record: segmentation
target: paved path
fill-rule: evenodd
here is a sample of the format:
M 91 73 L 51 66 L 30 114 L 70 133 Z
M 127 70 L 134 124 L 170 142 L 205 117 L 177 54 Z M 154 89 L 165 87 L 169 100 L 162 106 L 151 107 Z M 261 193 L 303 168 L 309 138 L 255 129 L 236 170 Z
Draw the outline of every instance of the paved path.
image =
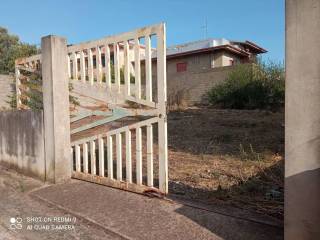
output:
M 282 229 L 225 216 L 219 214 L 190 207 L 164 200 L 146 197 L 140 195 L 85 182 L 74 180 L 66 184 L 46 186 L 30 178 L 23 177 L 0 167 L 0 239 L 36 239 L 140 239 L 181 239 L 185 240 L 192 239 L 243 239 L 247 240 L 254 239 L 262 240 L 267 239 L 283 239 Z M 41 216 L 48 219 L 56 217 L 69 217 L 76 220 L 73 230 L 46 230 L 33 231 L 25 229 L 13 231 L 8 229 L 10 217 L 20 217 L 24 219 L 29 216 Z
M 65 239 L 72 240 L 79 239 L 83 240 L 114 239 L 123 239 L 112 232 L 108 232 L 101 228 L 85 220 L 86 219 L 77 218 L 75 225 L 74 223 L 75 230 L 27 230 L 27 225 L 38 226 L 42 226 L 45 224 L 49 226 L 53 225 L 58 226 L 64 223 L 28 223 L 27 218 L 30 217 L 43 217 L 54 220 L 57 217 L 73 217 L 73 215 L 54 206 L 45 204 L 31 196 L 33 190 L 43 187 L 47 187 L 37 180 L 19 175 L 12 171 L 8 171 L 0 165 L 0 240 L 61 240 Z M 23 218 L 22 229 L 10 229 L 10 218 Z

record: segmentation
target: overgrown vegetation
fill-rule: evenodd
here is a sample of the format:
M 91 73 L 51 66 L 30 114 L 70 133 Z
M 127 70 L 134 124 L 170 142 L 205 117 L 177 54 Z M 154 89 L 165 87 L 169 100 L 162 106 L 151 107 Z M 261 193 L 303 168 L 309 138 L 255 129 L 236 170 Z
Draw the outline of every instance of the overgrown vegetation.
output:
M 6 101 L 9 105 L 11 109 L 16 109 L 17 107 L 17 97 L 15 87 L 11 89 L 11 91 L 10 95 L 6 96 L 8 97 L 8 100 Z
M 39 72 L 32 72 L 32 73 L 24 70 L 20 70 L 21 75 L 24 77 L 20 80 L 22 84 L 20 89 L 21 93 L 20 97 L 22 105 L 23 105 L 33 110 L 42 110 L 43 108 L 43 103 L 42 82 L 42 78 Z M 10 105 L 12 108 L 16 108 L 16 94 L 14 93 L 10 96 L 10 102 L 9 100 Z M 69 94 L 69 103 L 72 105 L 79 105 L 79 102 L 77 98 Z M 69 92 L 73 91 L 73 86 L 70 82 L 69 85 Z
M 208 93 L 209 101 L 212 105 L 224 108 L 239 109 L 276 109 L 282 107 L 284 104 L 285 90 L 284 69 L 283 64 L 277 64 L 273 62 L 263 63 L 265 62 L 258 61 L 257 63 L 251 64 L 243 64 L 236 66 L 234 70 L 229 75 L 226 81 L 212 88 Z
M 24 71 L 25 76 L 29 79 L 23 82 L 23 88 L 26 89 L 22 91 L 21 99 L 21 103 L 31 109 L 35 110 L 39 110 L 43 109 L 43 105 L 42 86 L 42 79 L 40 75 L 41 74 L 26 72 L 28 71 Z
M 0 27 L 0 74 L 5 74 L 12 73 L 14 72 L 15 64 L 15 59 L 23 57 L 25 57 L 33 55 L 37 53 L 37 49 L 35 45 L 31 45 L 29 44 L 23 43 L 20 41 L 18 36 L 13 35 L 9 34 L 7 29 L 2 27 Z

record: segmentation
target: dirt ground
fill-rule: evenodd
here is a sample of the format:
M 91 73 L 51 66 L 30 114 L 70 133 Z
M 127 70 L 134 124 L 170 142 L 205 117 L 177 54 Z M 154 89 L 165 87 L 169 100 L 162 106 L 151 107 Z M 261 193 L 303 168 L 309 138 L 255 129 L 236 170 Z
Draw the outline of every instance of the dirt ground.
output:
M 229 206 L 244 209 L 248 211 L 267 215 L 282 220 L 283 216 L 283 190 L 284 162 L 283 158 L 284 148 L 284 112 L 275 112 L 252 110 L 221 110 L 206 108 L 198 108 L 181 111 L 169 112 L 168 117 L 169 175 L 169 195 L 186 200 L 217 206 Z M 72 135 L 72 141 L 94 135 L 138 121 L 129 119 L 118 121 Z M 154 176 L 155 186 L 157 186 L 158 164 L 157 157 L 156 128 L 154 129 L 155 142 L 154 147 Z M 132 135 L 133 180 L 135 181 L 135 133 L 133 130 Z M 143 154 L 143 180 L 146 184 L 146 154 Z M 146 152 L 145 145 L 145 137 L 143 137 L 143 152 Z M 123 157 L 123 167 L 126 161 Z M 122 175 L 125 176 L 125 168 Z M 77 127 L 72 125 L 71 128 Z
M 283 219 L 283 200 L 284 162 L 283 158 L 284 148 L 284 116 L 283 112 L 256 111 L 204 109 L 191 109 L 186 111 L 172 112 L 168 116 L 169 158 L 169 191 L 184 198 L 196 200 L 210 204 L 229 205 Z

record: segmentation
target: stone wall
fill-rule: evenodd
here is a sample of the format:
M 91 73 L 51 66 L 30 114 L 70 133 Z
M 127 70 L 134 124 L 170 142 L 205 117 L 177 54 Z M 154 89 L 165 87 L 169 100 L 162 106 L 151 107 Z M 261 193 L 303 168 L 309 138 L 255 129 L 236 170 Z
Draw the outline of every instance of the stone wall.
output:
M 5 109 L 9 109 L 10 107 L 11 106 L 7 103 L 9 100 L 8 94 L 9 96 L 12 92 L 14 86 L 12 85 L 14 84 L 13 80 L 13 76 L 9 75 L 4 75 L 0 74 L 0 110 Z
M 45 169 L 44 146 L 43 114 L 42 111 L 37 112 L 29 110 L 23 111 L 6 111 L 0 112 L 0 163 L 8 165 L 13 167 L 27 175 L 34 176 L 43 180 L 45 179 Z

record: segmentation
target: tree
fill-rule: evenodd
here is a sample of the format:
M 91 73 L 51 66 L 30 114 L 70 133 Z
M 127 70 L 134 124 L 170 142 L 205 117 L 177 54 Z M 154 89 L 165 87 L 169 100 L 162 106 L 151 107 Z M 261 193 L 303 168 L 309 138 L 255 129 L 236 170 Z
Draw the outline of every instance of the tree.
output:
M 37 53 L 37 49 L 35 45 L 31 45 L 29 44 L 23 43 L 20 41 L 18 36 L 13 35 L 9 34 L 7 29 L 2 27 L 0 27 L 0 74 L 3 74 L 14 73 L 15 59 L 23 57 L 25 57 L 33 55 Z

